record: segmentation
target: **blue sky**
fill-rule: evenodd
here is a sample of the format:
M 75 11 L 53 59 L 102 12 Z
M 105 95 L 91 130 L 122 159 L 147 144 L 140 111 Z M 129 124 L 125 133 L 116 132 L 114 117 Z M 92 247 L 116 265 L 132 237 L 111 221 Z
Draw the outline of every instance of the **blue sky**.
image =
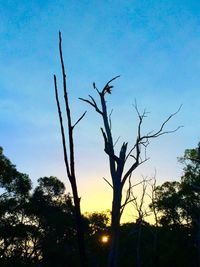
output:
M 200 1 L 186 1 L 152 1 L 127 0 L 119 1 L 69 1 L 4 1 L 0 0 L 0 48 L 0 144 L 4 149 L 5 154 L 15 163 L 20 171 L 28 173 L 34 182 L 40 177 L 47 175 L 54 175 L 66 182 L 56 105 L 54 97 L 53 78 L 55 72 L 60 79 L 60 68 L 58 54 L 58 31 L 62 30 L 63 40 L 63 50 L 68 77 L 68 85 L 74 120 L 85 110 L 88 110 L 86 119 L 76 128 L 76 154 L 80 191 L 85 209 L 89 210 L 110 207 L 110 190 L 102 179 L 103 175 L 109 178 L 107 162 L 103 150 L 103 143 L 99 129 L 101 125 L 100 117 L 86 105 L 78 100 L 78 97 L 85 97 L 89 94 L 94 94 L 91 83 L 95 81 L 100 88 L 113 76 L 120 74 L 121 78 L 114 82 L 115 87 L 108 101 L 109 108 L 114 109 L 113 116 L 113 129 L 115 137 L 121 136 L 121 141 L 126 140 L 132 142 L 135 138 L 137 118 L 132 105 L 136 97 L 140 109 L 146 108 L 150 113 L 145 122 L 144 133 L 149 130 L 156 129 L 165 118 L 183 104 L 181 111 L 168 125 L 168 129 L 172 129 L 179 125 L 185 125 L 178 133 L 162 137 L 158 140 L 154 140 L 149 147 L 148 155 L 152 158 L 135 173 L 135 180 L 144 175 L 152 176 L 156 167 L 159 182 L 169 179 L 178 179 L 181 174 L 182 165 L 177 163 L 177 157 L 183 155 L 184 149 L 194 147 L 200 139 L 199 129 L 200 115 L 199 111 L 200 103 Z

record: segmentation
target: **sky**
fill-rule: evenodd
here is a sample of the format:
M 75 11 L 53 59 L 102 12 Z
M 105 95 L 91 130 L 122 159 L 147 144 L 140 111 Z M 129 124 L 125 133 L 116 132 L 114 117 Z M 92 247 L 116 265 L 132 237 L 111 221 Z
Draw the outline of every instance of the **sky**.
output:
M 79 1 L 73 0 L 20 1 L 0 0 L 0 144 L 4 149 L 4 153 L 17 167 L 19 171 L 29 174 L 35 187 L 38 177 L 54 175 L 66 183 L 67 192 L 71 190 L 67 179 L 63 159 L 61 139 L 53 85 L 53 73 L 57 75 L 60 95 L 62 99 L 61 73 L 58 50 L 58 31 L 62 31 L 63 43 L 63 52 L 67 74 L 67 79 L 72 115 L 74 122 L 87 109 L 87 114 L 83 121 L 76 127 L 75 136 L 76 170 L 83 211 L 105 210 L 111 208 L 111 190 L 102 177 L 110 179 L 108 161 L 103 149 L 103 142 L 100 130 L 102 125 L 101 118 L 88 106 L 80 101 L 78 97 L 85 97 L 89 94 L 96 96 L 91 84 L 95 81 L 99 89 L 109 80 L 116 75 L 122 75 L 119 79 L 113 82 L 114 88 L 112 94 L 107 100 L 109 110 L 113 110 L 113 134 L 115 139 L 120 136 L 119 143 L 127 140 L 131 146 L 135 141 L 138 120 L 133 105 L 136 98 L 140 110 L 145 109 L 149 112 L 143 127 L 144 133 L 157 129 L 166 117 L 177 110 L 182 105 L 181 111 L 168 123 L 166 129 L 170 130 L 180 126 L 184 126 L 176 133 L 164 136 L 151 142 L 147 151 L 150 160 L 141 166 L 133 175 L 133 184 L 144 176 L 152 177 L 156 168 L 158 184 L 168 180 L 180 179 L 183 167 L 176 159 L 183 155 L 185 149 L 195 147 L 200 139 L 199 127 L 200 117 L 199 109 L 200 105 L 200 2 L 193 0 L 188 1 L 168 0 L 124 0 L 108 1 L 102 0 Z M 130 206 L 126 211 L 126 218 L 131 220 L 134 214 Z

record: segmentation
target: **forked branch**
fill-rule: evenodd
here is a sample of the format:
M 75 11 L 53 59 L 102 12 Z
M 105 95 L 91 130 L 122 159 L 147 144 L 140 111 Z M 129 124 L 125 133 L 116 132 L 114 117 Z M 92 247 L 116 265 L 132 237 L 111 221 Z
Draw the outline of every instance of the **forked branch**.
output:
M 78 195 L 77 183 L 75 171 L 74 148 L 73 128 L 82 120 L 86 113 L 86 112 L 82 114 L 78 120 L 72 125 L 71 113 L 68 99 L 67 88 L 65 68 L 64 63 L 62 51 L 62 41 L 61 32 L 59 32 L 59 51 L 61 66 L 62 73 L 63 89 L 64 94 L 65 106 L 67 118 L 68 141 L 69 154 L 69 158 L 68 158 L 65 134 L 62 116 L 58 93 L 56 77 L 54 74 L 54 83 L 56 100 L 59 117 L 62 139 L 64 158 L 65 163 L 67 172 L 67 175 L 71 185 L 74 203 L 75 209 L 76 226 L 77 232 L 79 250 L 80 258 L 80 263 L 82 267 L 86 267 L 87 265 L 85 249 L 84 235 L 82 218 L 81 214 L 80 205 L 80 199 Z

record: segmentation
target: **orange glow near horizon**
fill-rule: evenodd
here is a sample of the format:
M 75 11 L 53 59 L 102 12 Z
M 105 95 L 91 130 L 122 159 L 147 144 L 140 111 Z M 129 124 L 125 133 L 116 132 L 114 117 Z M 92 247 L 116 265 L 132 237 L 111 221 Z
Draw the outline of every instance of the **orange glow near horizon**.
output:
M 101 242 L 104 243 L 108 243 L 109 239 L 109 236 L 107 235 L 103 235 L 101 238 Z
M 100 212 L 110 211 L 112 207 L 112 189 L 105 184 L 101 179 L 88 179 L 89 181 L 83 185 L 82 184 L 80 195 L 82 196 L 81 199 L 81 207 L 83 214 L 87 213 L 98 212 L 102 213 Z M 122 216 L 121 220 L 121 224 L 135 222 L 137 215 L 137 214 L 134 207 L 130 202 L 126 207 Z M 149 216 L 144 219 L 148 222 L 151 223 L 155 222 L 154 221 L 153 216 Z M 141 192 L 141 188 L 137 187 L 139 188 L 135 188 L 135 194 L 139 196 Z M 145 204 L 145 208 L 147 208 L 149 203 L 147 198 Z

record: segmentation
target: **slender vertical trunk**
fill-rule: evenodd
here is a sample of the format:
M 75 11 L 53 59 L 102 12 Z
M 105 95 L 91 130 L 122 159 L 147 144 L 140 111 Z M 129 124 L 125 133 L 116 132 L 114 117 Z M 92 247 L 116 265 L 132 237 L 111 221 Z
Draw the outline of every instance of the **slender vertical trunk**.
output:
M 121 198 L 121 194 L 122 194 L 121 190 L 121 186 L 119 186 L 115 188 L 113 194 L 112 210 L 111 223 L 111 241 L 109 255 L 108 263 L 108 267 L 118 267 L 119 261 L 119 247 L 120 227 L 120 216 Z
M 84 235 L 82 219 L 80 207 L 80 199 L 78 196 L 78 191 L 76 181 L 74 155 L 74 154 L 73 131 L 72 133 L 73 128 L 71 124 L 71 119 L 69 111 L 69 107 L 67 108 L 69 120 L 70 122 L 68 126 L 69 137 L 70 155 L 70 164 L 69 164 L 66 145 L 65 135 L 62 116 L 59 100 L 57 87 L 56 76 L 54 75 L 55 92 L 58 111 L 61 130 L 63 149 L 64 158 L 67 174 L 71 185 L 74 202 L 75 208 L 75 214 L 76 224 L 77 234 L 78 244 L 80 259 L 80 266 L 83 267 L 87 266 L 86 261 L 85 245 L 84 240 Z M 68 107 L 68 101 L 66 105 Z M 69 100 L 66 97 L 67 101 Z
M 83 224 L 81 213 L 80 204 L 80 199 L 78 196 L 77 190 L 76 186 L 72 186 L 74 200 L 75 210 L 75 214 L 76 224 L 77 234 L 79 250 L 80 258 L 80 266 L 82 267 L 86 267 L 87 265 L 85 249 L 84 233 Z
M 65 104 L 67 119 L 68 137 L 69 147 L 69 159 L 67 149 L 65 137 L 65 132 L 63 124 L 62 114 L 60 105 L 59 100 L 57 86 L 56 76 L 54 74 L 54 80 L 56 100 L 58 111 L 61 130 L 62 141 L 63 147 L 64 159 L 66 167 L 67 175 L 71 185 L 73 195 L 75 210 L 75 214 L 77 234 L 78 244 L 80 259 L 80 267 L 87 267 L 86 258 L 85 246 L 84 237 L 84 232 L 82 219 L 80 205 L 80 199 L 78 195 L 78 191 L 77 187 L 75 169 L 74 144 L 74 140 L 73 133 L 74 128 L 80 120 L 84 117 L 85 113 L 81 116 L 75 124 L 72 124 L 71 113 L 68 97 L 65 69 L 62 52 L 62 43 L 61 32 L 59 32 L 59 51 L 62 71 L 63 87 L 64 96 Z
M 153 194 L 152 198 L 153 210 L 155 221 L 155 231 L 153 243 L 153 263 L 155 267 L 159 267 L 158 248 L 158 228 L 159 230 L 158 225 L 158 218 L 155 206 L 154 197 L 154 193 L 156 186 L 155 188 L 156 184 L 156 180 L 155 179 L 154 185 Z

